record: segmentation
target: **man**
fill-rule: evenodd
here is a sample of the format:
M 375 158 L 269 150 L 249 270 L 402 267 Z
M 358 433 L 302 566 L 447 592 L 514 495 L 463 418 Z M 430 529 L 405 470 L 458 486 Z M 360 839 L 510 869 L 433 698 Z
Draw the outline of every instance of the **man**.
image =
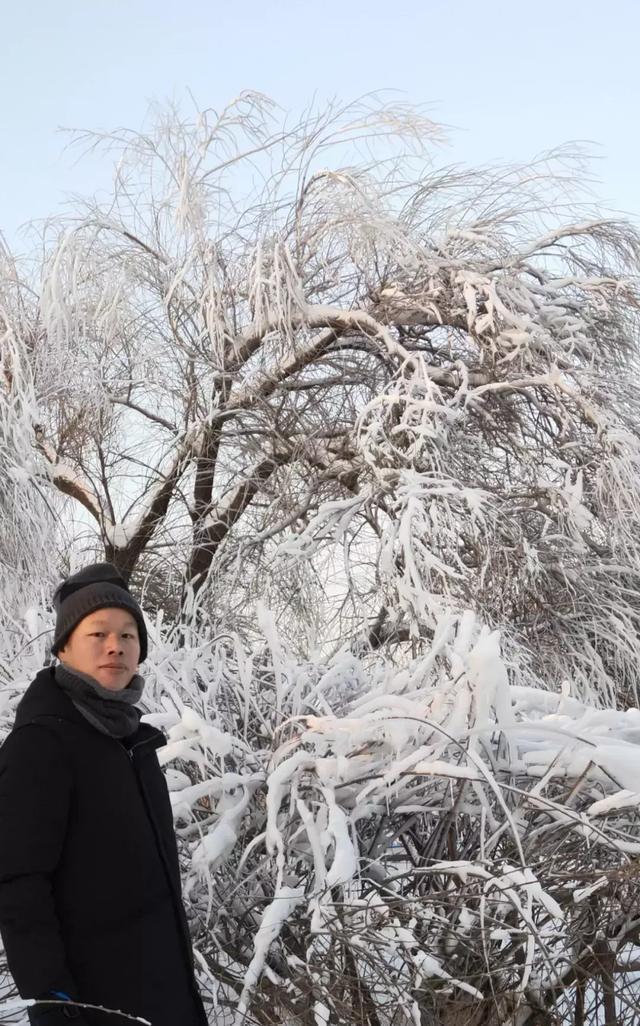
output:
M 147 654 L 147 633 L 142 611 L 117 570 L 107 562 L 89 566 L 62 582 L 53 599 L 57 616 L 52 650 L 60 663 L 37 674 L 19 704 L 14 727 L 0 750 L 0 928 L 10 968 L 21 996 L 50 1002 L 29 1007 L 30 1022 L 48 1026 L 75 1021 L 76 1026 L 113 1026 L 130 1021 L 121 1016 L 78 1007 L 78 1003 L 96 1005 L 146 1019 L 156 1026 L 206 1026 L 207 1020 L 194 978 L 191 945 L 181 896 L 178 856 L 167 789 L 155 750 L 165 743 L 161 731 L 142 723 L 136 705 L 145 683 L 136 670 Z

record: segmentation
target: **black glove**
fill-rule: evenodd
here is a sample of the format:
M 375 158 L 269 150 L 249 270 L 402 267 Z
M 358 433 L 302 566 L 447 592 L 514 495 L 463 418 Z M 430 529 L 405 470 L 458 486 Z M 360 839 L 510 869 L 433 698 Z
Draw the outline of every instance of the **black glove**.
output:
M 89 1026 L 83 1015 L 83 1010 L 74 1005 L 70 999 L 65 1000 L 57 995 L 48 995 L 39 999 L 43 1001 L 55 1001 L 55 1004 L 44 1003 L 33 1006 L 28 1009 L 29 1020 L 32 1026 Z

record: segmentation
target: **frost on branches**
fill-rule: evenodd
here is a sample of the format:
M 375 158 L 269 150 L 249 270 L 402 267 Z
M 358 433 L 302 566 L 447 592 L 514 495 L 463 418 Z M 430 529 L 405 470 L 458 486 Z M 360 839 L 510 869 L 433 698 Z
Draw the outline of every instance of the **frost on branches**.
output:
M 95 556 L 112 560 L 140 591 L 154 634 L 147 713 L 170 732 L 165 763 L 178 825 L 203 985 L 218 1022 L 373 1026 L 633 1022 L 637 960 L 638 667 L 640 663 L 640 402 L 638 363 L 638 237 L 634 229 L 576 201 L 581 155 L 564 149 L 523 167 L 472 170 L 435 167 L 439 129 L 413 109 L 368 100 L 281 123 L 265 98 L 247 93 L 221 112 L 203 111 L 195 121 L 162 111 L 146 135 L 121 131 L 101 140 L 117 154 L 113 195 L 49 224 L 38 261 L 16 265 L 4 253 L 0 282 L 0 449 L 3 582 L 0 586 L 2 714 L 7 727 L 21 688 L 45 657 L 47 583 Z
M 163 753 L 183 853 L 185 891 L 191 906 L 203 980 L 221 1021 L 267 1023 L 504 1023 L 568 1022 L 579 1000 L 585 1004 L 585 1022 L 597 1022 L 597 1005 L 613 993 L 635 1006 L 634 968 L 638 926 L 640 831 L 640 712 L 597 709 L 568 696 L 518 684 L 501 656 L 499 638 L 468 613 L 439 619 L 431 647 L 402 666 L 380 655 L 359 657 L 345 646 L 328 660 L 302 663 L 288 655 L 275 634 L 248 653 L 236 638 L 220 639 L 213 648 L 176 654 L 158 650 L 155 681 L 160 711 L 148 718 L 168 729 L 169 743 Z M 198 696 L 188 684 L 194 678 L 206 683 Z M 632 1022 L 622 1003 L 616 1023 Z
M 252 632 L 254 600 L 264 599 L 299 652 L 359 635 L 377 644 L 427 643 L 441 609 L 474 609 L 489 626 L 501 628 L 508 652 L 528 655 L 528 672 L 558 689 L 565 680 L 585 701 L 635 701 L 640 654 L 640 542 L 637 233 L 580 201 L 581 155 L 566 148 L 521 167 L 487 169 L 437 168 L 441 131 L 413 108 L 370 100 L 308 112 L 298 123 L 281 121 L 270 101 L 249 92 L 221 111 L 203 110 L 195 120 L 161 110 L 145 135 L 122 130 L 86 143 L 110 148 L 115 160 L 113 194 L 50 223 L 40 247 L 44 259 L 13 264 L 7 255 L 0 278 L 0 397 L 3 424 L 10 421 L 12 474 L 40 490 L 66 534 L 65 552 L 99 550 L 147 590 L 148 601 L 172 622 Z M 285 545 L 303 555 L 282 572 L 276 558 Z

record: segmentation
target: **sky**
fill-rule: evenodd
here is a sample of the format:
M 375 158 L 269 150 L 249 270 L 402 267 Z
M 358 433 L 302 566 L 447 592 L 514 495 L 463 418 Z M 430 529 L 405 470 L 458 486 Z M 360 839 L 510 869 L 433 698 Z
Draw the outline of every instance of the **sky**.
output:
M 640 221 L 638 103 L 637 47 L 640 36 L 640 4 L 633 0 L 452 0 L 246 0 L 222 3 L 217 0 L 76 0 L 2 0 L 2 38 L 0 42 L 0 103 L 2 158 L 0 165 L 0 231 L 15 252 L 28 247 L 20 225 L 62 212 L 74 193 L 86 195 L 107 185 L 110 169 L 106 156 L 81 159 L 64 129 L 142 128 L 151 103 L 171 99 L 192 112 L 194 106 L 220 108 L 245 88 L 265 92 L 289 112 L 298 112 L 314 98 L 349 100 L 373 91 L 390 90 L 398 99 L 426 106 L 431 117 L 447 126 L 448 141 L 441 162 L 477 164 L 528 159 L 543 151 L 573 140 L 587 141 L 593 153 L 594 198 L 601 206 Z

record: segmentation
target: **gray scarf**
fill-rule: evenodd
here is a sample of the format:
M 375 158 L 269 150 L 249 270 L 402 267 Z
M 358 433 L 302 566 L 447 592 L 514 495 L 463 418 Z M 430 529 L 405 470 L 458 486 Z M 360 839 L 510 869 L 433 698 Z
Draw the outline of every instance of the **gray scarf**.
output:
M 125 690 L 114 691 L 104 688 L 91 676 L 72 669 L 61 663 L 55 666 L 55 680 L 59 687 L 71 700 L 76 709 L 82 714 L 89 723 L 101 732 L 115 738 L 123 738 L 133 733 L 139 726 L 140 713 L 134 706 L 140 700 L 144 686 L 144 678 L 136 673 Z

